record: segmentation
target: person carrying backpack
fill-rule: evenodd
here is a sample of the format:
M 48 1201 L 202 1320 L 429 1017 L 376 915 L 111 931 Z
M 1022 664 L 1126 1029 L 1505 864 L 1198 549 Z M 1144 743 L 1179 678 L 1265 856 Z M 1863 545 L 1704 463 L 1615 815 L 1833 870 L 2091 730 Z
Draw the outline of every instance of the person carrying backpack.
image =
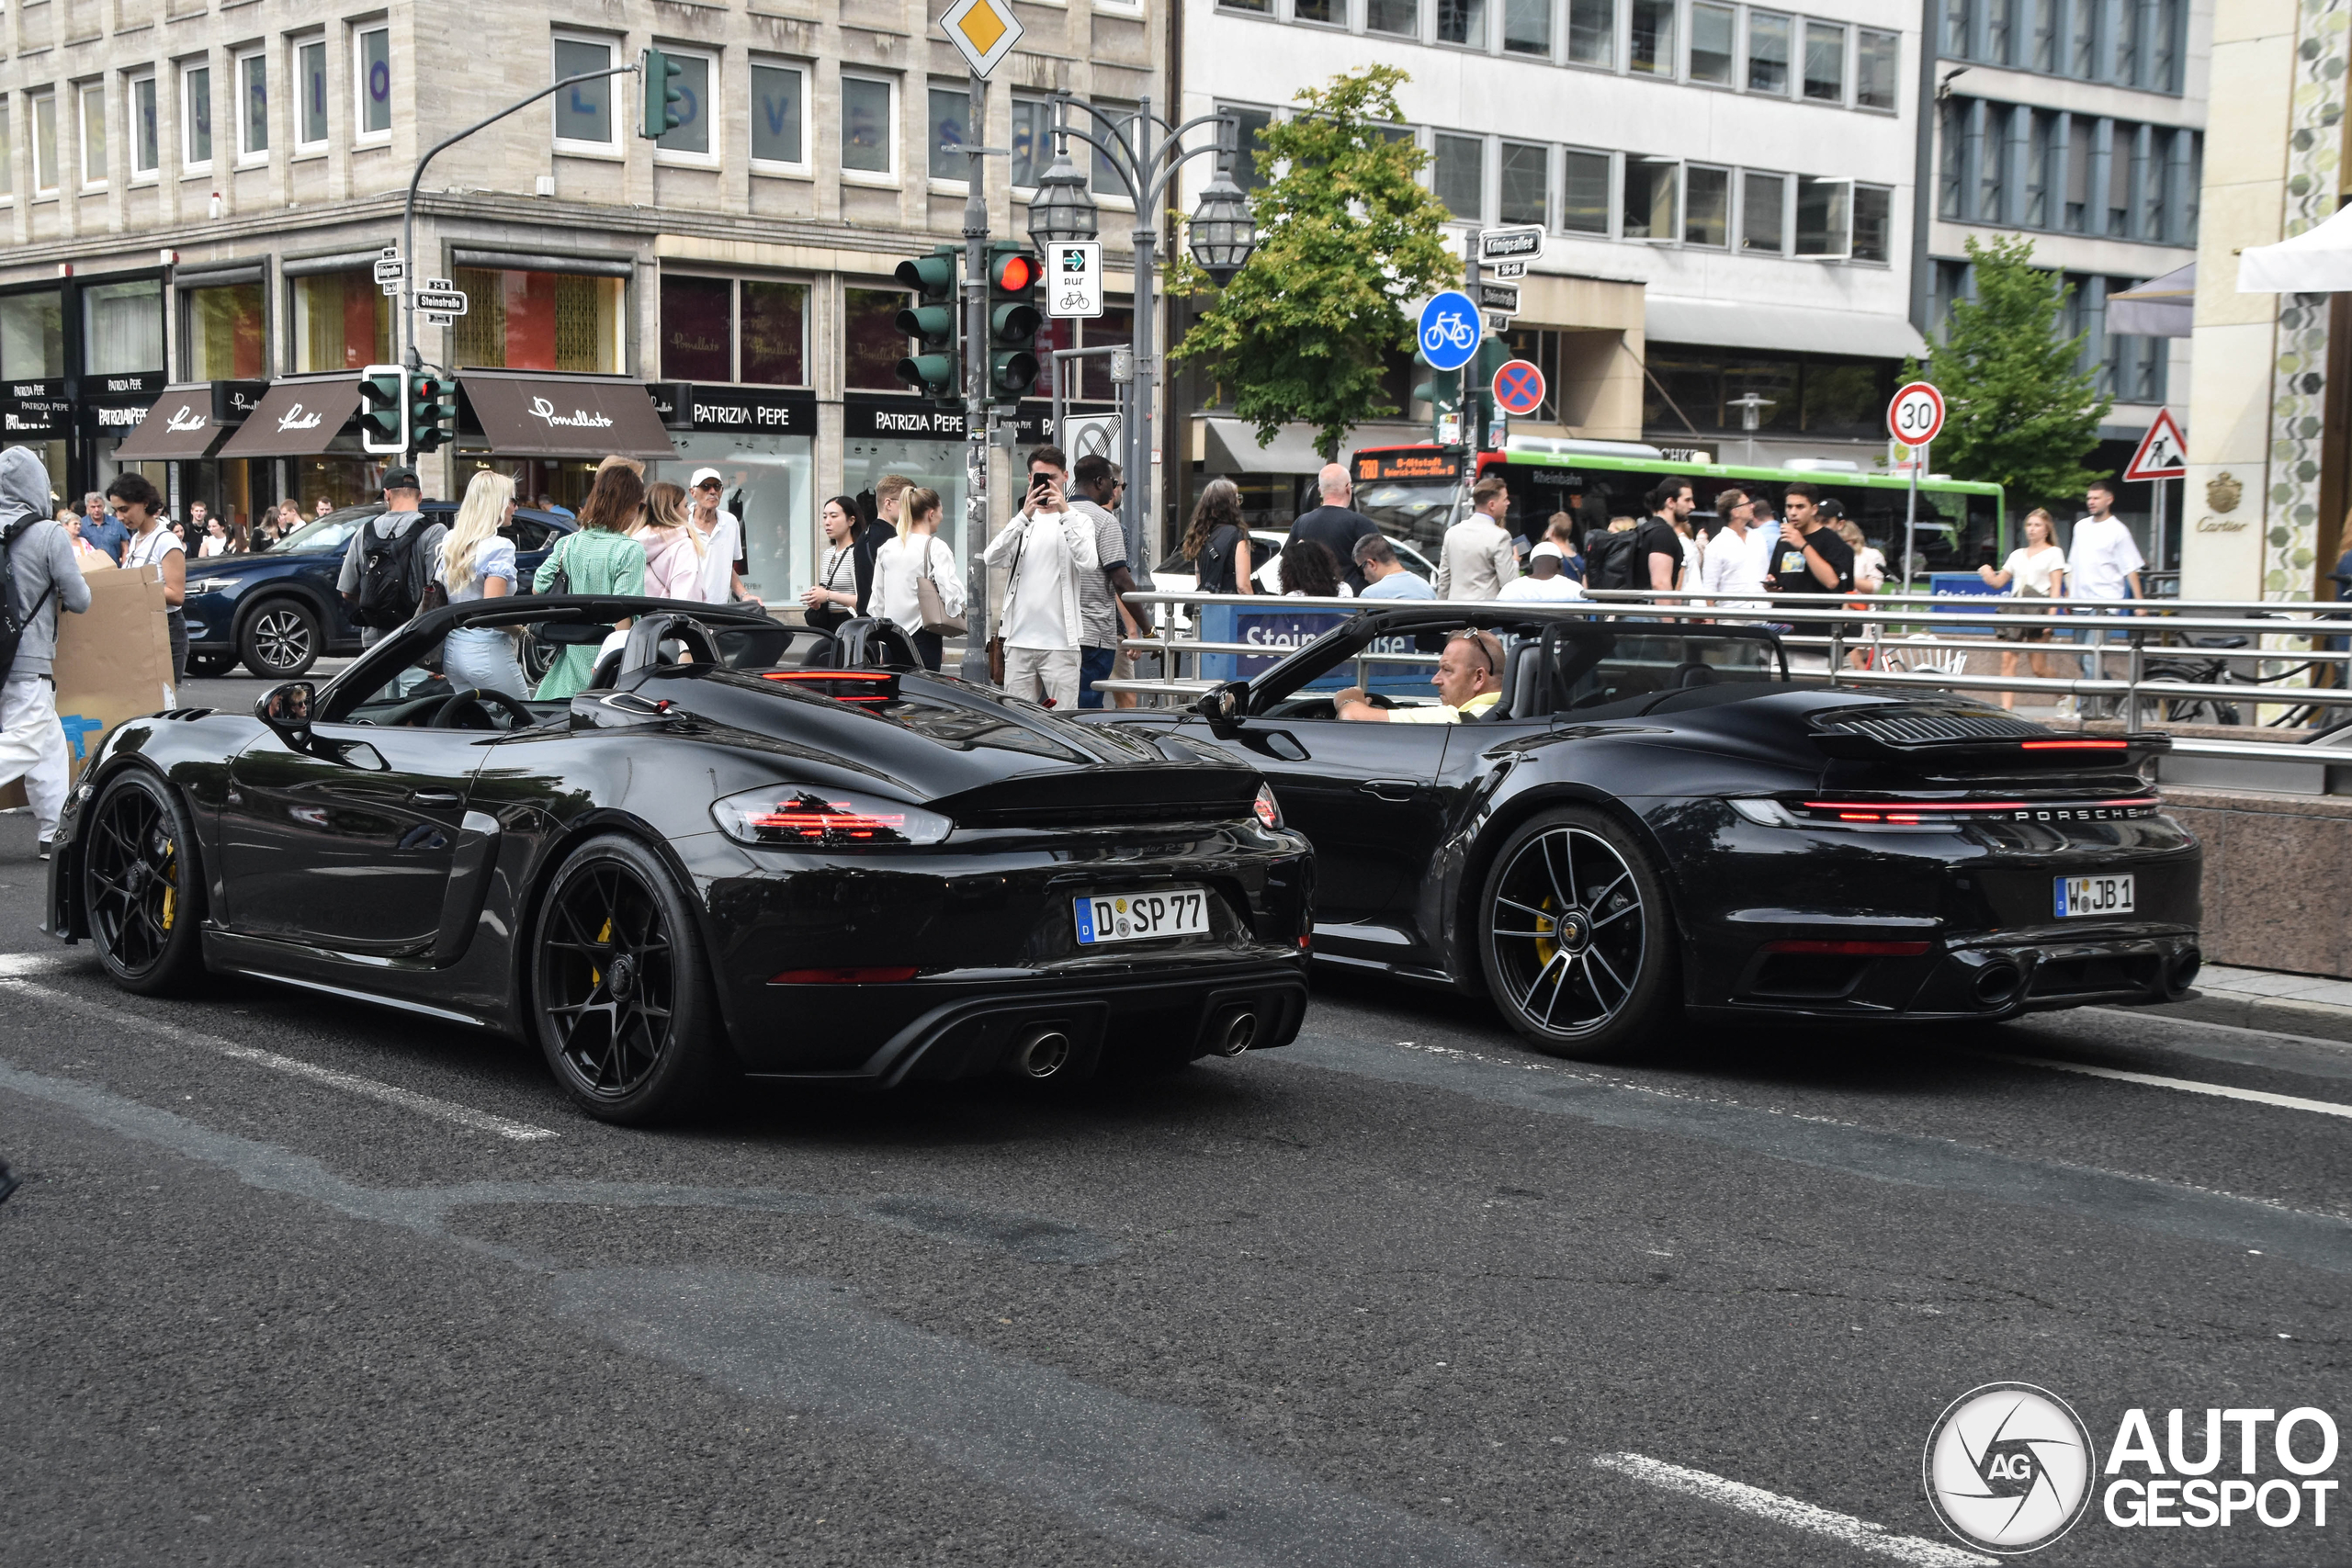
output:
M 1586 583 L 1589 589 L 1629 590 L 1637 586 L 1635 580 L 1636 549 L 1634 530 L 1636 521 L 1628 515 L 1612 518 L 1606 528 L 1589 533 L 1583 547 L 1587 564 Z
M 70 760 L 57 710 L 53 671 L 59 606 L 70 613 L 86 612 L 92 598 L 65 529 L 48 516 L 49 479 L 38 457 L 27 446 L 0 450 L 0 548 L 4 548 L 6 570 L 0 577 L 0 664 L 6 664 L 6 682 L 0 682 L 0 784 L 21 777 L 35 821 L 40 857 L 48 858 L 67 787 Z
M 447 530 L 441 523 L 426 523 L 420 511 L 421 490 L 414 468 L 395 465 L 385 471 L 381 486 L 385 511 L 353 535 L 336 585 L 362 632 L 362 645 L 373 645 L 387 633 L 406 624 L 423 606 L 433 580 L 434 564 Z

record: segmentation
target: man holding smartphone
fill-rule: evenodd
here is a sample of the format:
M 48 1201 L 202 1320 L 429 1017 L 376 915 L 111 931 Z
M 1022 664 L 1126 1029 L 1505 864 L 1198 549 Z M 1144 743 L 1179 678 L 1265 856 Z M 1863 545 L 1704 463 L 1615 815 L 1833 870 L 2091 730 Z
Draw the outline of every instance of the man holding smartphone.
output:
M 1073 714 L 1080 706 L 1080 642 L 1084 623 L 1079 600 L 1081 576 L 1100 570 L 1094 527 L 1067 502 L 1067 462 L 1059 448 L 1045 445 L 1030 454 L 1027 504 L 990 542 L 983 557 L 988 567 L 1005 567 L 1010 573 L 998 627 L 1004 643 L 1004 688 L 1010 693 Z

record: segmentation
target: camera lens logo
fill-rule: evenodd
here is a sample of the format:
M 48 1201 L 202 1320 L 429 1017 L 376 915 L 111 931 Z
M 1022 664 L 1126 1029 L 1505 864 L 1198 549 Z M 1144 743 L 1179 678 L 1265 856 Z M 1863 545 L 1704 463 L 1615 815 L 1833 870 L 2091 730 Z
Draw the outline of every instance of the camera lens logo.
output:
M 2081 1517 L 2089 1502 L 2097 1459 L 2088 1431 L 2075 1412 L 2060 1398 L 2034 1385 L 2003 1382 L 1971 1390 L 1946 1409 L 1932 1428 L 1925 1450 L 1924 1472 L 1928 1497 L 1939 1520 L 1951 1532 L 1970 1545 L 1999 1555 L 2035 1551 L 2064 1535 Z

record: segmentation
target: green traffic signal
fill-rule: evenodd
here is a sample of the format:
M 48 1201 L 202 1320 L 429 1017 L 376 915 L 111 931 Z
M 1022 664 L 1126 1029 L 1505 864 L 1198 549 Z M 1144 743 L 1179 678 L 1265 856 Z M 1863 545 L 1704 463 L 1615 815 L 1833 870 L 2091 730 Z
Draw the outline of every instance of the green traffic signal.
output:
M 916 291 L 918 303 L 899 312 L 895 323 L 901 334 L 919 341 L 921 351 L 901 360 L 896 369 L 899 379 L 940 402 L 953 405 L 960 400 L 960 357 L 956 352 L 958 313 L 956 299 L 960 246 L 943 243 L 929 255 L 901 263 L 894 273 L 899 282 Z
M 654 141 L 684 124 L 684 106 L 689 98 L 689 92 L 678 79 L 685 73 L 683 62 L 657 49 L 646 49 L 642 59 L 640 137 Z
M 400 366 L 368 366 L 360 384 L 360 419 L 363 451 L 372 455 L 403 454 L 408 448 L 408 402 L 405 368 Z
M 1017 242 L 999 241 L 991 244 L 989 269 L 989 396 L 997 402 L 1016 403 L 1033 390 L 1040 374 L 1035 340 L 1044 320 L 1035 304 L 1035 290 L 1041 268 L 1036 254 Z

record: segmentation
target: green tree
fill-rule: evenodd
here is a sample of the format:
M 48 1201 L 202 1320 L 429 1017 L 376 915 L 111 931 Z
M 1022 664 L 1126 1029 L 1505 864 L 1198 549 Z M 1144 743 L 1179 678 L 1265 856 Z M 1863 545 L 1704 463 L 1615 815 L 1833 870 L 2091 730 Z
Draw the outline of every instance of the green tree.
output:
M 1408 75 L 1392 66 L 1377 65 L 1335 76 L 1326 86 L 1299 89 L 1297 113 L 1258 134 L 1257 168 L 1278 171 L 1250 197 L 1260 239 L 1248 263 L 1221 292 L 1184 254 L 1171 270 L 1170 293 L 1209 294 L 1214 300 L 1170 355 L 1204 361 L 1265 445 L 1286 422 L 1316 425 L 1319 450 L 1334 454 L 1353 426 L 1400 412 L 1383 389 L 1389 355 L 1414 346 L 1407 304 L 1460 279 L 1462 263 L 1447 248 L 1442 228 L 1449 216 L 1444 205 L 1415 178 L 1429 154 L 1394 132 L 1402 117 L 1394 94 Z
M 2080 367 L 2086 334 L 2059 335 L 2068 288 L 2060 274 L 2032 265 L 2032 242 L 2015 235 L 1984 243 L 1971 236 L 1965 246 L 1974 267 L 1975 299 L 1954 300 L 1929 376 L 1947 399 L 1947 421 L 1934 446 L 1934 466 L 1962 479 L 2003 485 L 2011 518 L 2034 505 L 2055 505 L 2076 496 L 2099 472 L 2085 465 L 2113 399 L 2098 391 L 2096 374 Z M 1905 363 L 1906 379 L 1922 374 L 1917 362 Z

